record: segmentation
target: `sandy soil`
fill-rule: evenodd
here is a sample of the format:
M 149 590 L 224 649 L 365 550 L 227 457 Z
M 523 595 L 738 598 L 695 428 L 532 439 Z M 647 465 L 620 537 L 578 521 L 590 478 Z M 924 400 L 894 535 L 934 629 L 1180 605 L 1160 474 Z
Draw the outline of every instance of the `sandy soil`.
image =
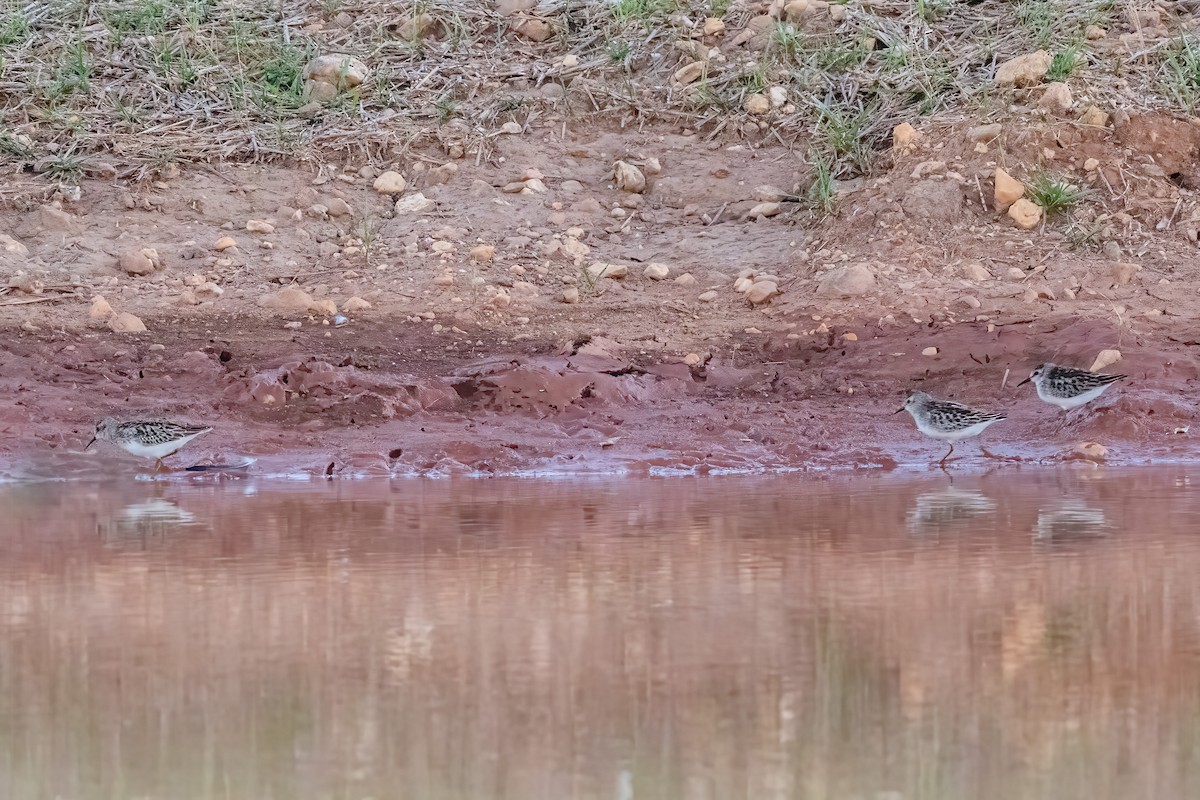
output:
M 531 135 L 501 137 L 493 162 L 449 161 L 436 151 L 400 164 L 198 166 L 131 187 L 111 179 L 85 181 L 81 201 L 19 202 L 0 215 L 9 288 L 1 297 L 0 462 L 8 475 L 88 474 L 144 468 L 112 448 L 81 455 L 97 417 L 153 415 L 216 426 L 177 457 L 176 465 L 257 458 L 252 472 L 346 475 L 925 467 L 945 452 L 894 411 L 913 387 L 1011 415 L 960 450 L 959 470 L 1073 459 L 1079 442 L 1101 443 L 1111 464 L 1186 459 L 1195 456 L 1193 387 L 1199 373 L 1194 231 L 1185 212 L 1192 195 L 1169 175 L 1146 169 L 1140 143 L 1153 150 L 1167 120 L 1136 118 L 1110 130 L 1056 143 L 1062 168 L 1099 188 L 1116 179 L 1124 194 L 1091 212 L 1103 250 L 1074 245 L 1063 221 L 1025 232 L 989 207 L 997 152 L 980 152 L 961 130 L 945 130 L 894 162 L 889 174 L 846 189 L 838 214 L 822 220 L 795 202 L 771 218 L 745 216 L 775 186 L 791 192 L 804 175 L 796 154 L 780 145 L 710 141 L 674 130 L 598 134 L 586 140 Z M 1120 349 L 1126 381 L 1089 407 L 1063 415 L 1017 383 L 1045 358 L 1088 368 L 1100 349 Z M 422 213 L 396 213 L 395 199 L 372 190 L 373 176 L 389 166 L 402 170 L 410 182 L 400 200 L 421 191 L 434 205 Z M 647 167 L 649 189 L 634 195 L 612 187 L 611 166 L 618 157 Z M 733 285 L 747 271 L 774 278 L 781 293 L 755 307 Z M 109 318 L 88 316 L 95 296 L 146 324 L 146 333 L 115 333 Z M 1007 141 L 1008 157 L 1047 150 L 1047 132 L 1031 125 Z M 836 291 L 835 270 L 859 263 L 874 280 L 855 297 Z M 155 249 L 162 266 L 146 276 L 121 270 L 121 255 Z M 502 187 L 536 173 L 547 191 L 507 192 Z M 593 264 L 623 265 L 624 278 L 589 277 Z M 662 281 L 642 274 L 650 262 L 670 267 Z M 248 220 L 268 221 L 270 233 L 247 232 Z M 308 298 L 280 297 L 285 287 L 303 289 Z M 347 312 L 351 296 L 371 307 Z

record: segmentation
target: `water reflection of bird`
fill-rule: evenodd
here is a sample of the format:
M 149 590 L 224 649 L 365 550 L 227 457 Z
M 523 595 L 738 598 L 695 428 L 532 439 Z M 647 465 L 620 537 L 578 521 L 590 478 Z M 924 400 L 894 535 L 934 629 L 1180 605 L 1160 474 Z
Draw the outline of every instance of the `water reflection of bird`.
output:
M 125 506 L 118 514 L 108 520 L 103 520 L 98 524 L 101 537 L 123 540 L 135 539 L 142 541 L 149 537 L 163 535 L 196 523 L 195 515 L 172 502 L 161 498 L 153 498 Z
M 993 513 L 996 509 L 996 504 L 979 491 L 949 488 L 923 493 L 917 497 L 907 515 L 907 527 L 910 532 L 923 534 L 936 533 L 973 519 Z
M 1103 510 L 1093 508 L 1078 500 L 1071 500 L 1054 509 L 1040 509 L 1037 521 L 1033 529 L 1034 540 L 1050 543 L 1091 539 L 1106 536 L 1110 527 Z

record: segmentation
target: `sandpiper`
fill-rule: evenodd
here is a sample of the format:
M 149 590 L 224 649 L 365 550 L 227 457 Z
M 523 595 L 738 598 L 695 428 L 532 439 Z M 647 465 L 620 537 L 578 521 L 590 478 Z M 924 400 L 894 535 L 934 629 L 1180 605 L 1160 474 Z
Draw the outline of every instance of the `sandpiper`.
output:
M 1038 397 L 1042 400 L 1068 411 L 1095 399 L 1113 383 L 1126 378 L 1126 375 L 1108 375 L 1062 366 L 1047 362 L 1034 370 L 1027 379 L 1017 385 L 1021 386 L 1032 381 L 1036 385 Z
M 147 420 L 120 422 L 112 418 L 105 418 L 96 424 L 93 437 L 85 449 L 90 448 L 97 440 L 108 441 L 137 456 L 156 458 L 156 473 L 165 466 L 162 459 L 175 453 L 193 439 L 212 430 L 211 427 L 188 426 L 167 421 Z
M 953 452 L 955 441 L 978 435 L 993 423 L 1006 418 L 1005 414 L 979 411 L 957 403 L 937 400 L 925 392 L 914 392 L 906 400 L 903 407 L 894 412 L 908 411 L 913 418 L 919 431 L 932 438 L 950 442 L 950 449 L 938 464 L 943 466 Z

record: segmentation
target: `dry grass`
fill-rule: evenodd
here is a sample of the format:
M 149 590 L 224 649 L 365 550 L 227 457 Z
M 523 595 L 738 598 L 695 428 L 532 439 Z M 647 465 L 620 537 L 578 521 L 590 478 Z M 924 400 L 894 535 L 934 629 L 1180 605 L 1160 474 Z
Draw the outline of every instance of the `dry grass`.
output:
M 893 125 L 919 117 L 976 115 L 993 106 L 992 76 L 998 62 L 1041 46 L 1057 54 L 1055 76 L 1069 78 L 1100 104 L 1194 105 L 1200 84 L 1191 40 L 1148 40 L 1143 51 L 1118 57 L 1095 54 L 1084 36 L 1089 24 L 1119 32 L 1127 3 L 1108 0 L 1024 0 L 1016 4 L 891 0 L 846 4 L 844 20 L 774 24 L 761 48 L 729 44 L 759 10 L 756 4 L 713 0 L 548 0 L 536 10 L 554 33 L 538 44 L 515 33 L 521 17 L 505 17 L 468 0 L 424 0 L 399 4 L 380 0 L 258 3 L 205 0 L 132 0 L 96 3 L 60 0 L 0 9 L 1 159 L 65 181 L 97 168 L 101 156 L 134 175 L 174 161 L 293 159 L 334 152 L 361 159 L 391 158 L 415 142 L 440 141 L 448 148 L 486 159 L 494 132 L 506 121 L 571 128 L 601 113 L 627 126 L 666 121 L 708 133 L 766 136 L 819 153 L 835 180 L 867 173 Z M 318 53 L 343 53 L 359 58 L 371 68 L 367 82 L 326 105 L 307 104 L 302 73 L 305 63 Z M 747 96 L 774 87 L 786 88 L 790 101 L 763 118 L 742 111 Z M 672 73 L 714 45 L 722 52 L 690 87 L 671 84 Z M 727 26 L 723 39 L 702 39 L 703 20 L 721 14 Z M 565 97 L 548 100 L 547 84 L 561 84 Z M 405 25 L 422 14 L 428 26 Z

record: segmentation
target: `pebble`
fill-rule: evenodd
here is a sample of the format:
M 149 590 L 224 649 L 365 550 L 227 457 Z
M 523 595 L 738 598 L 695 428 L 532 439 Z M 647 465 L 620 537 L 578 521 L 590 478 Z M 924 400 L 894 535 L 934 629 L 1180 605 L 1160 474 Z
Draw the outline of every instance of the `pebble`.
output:
M 270 309 L 283 314 L 307 313 L 314 303 L 313 299 L 307 292 L 295 287 L 284 287 L 273 293 L 261 296 L 258 301 L 258 306 Z
M 113 316 L 114 312 L 111 306 L 102 295 L 96 295 L 93 299 L 88 315 L 90 319 L 106 321 Z
M 965 279 L 973 281 L 984 281 L 992 279 L 992 275 L 983 264 L 975 262 L 963 265 L 962 272 Z
M 427 198 L 423 193 L 418 192 L 402 198 L 396 202 L 394 209 L 396 214 L 418 214 L 431 210 L 435 205 L 434 201 Z
M 674 279 L 674 283 L 681 286 L 692 286 L 697 283 L 697 279 L 690 273 L 683 273 Z
M 620 279 L 628 276 L 628 266 L 624 264 L 609 264 L 598 262 L 588 266 L 587 271 L 594 279 L 605 278 Z
M 381 194 L 398 194 L 403 192 L 407 185 L 407 181 L 403 175 L 395 171 L 389 170 L 378 176 L 373 183 L 373 187 L 375 191 Z
M 710 290 L 699 295 L 698 300 L 706 303 L 714 301 L 718 296 L 718 292 Z
M 642 274 L 647 278 L 656 281 L 664 280 L 668 277 L 670 270 L 666 264 L 655 262 L 651 262 L 646 268 Z
M 1072 458 L 1097 462 L 1105 461 L 1108 450 L 1104 445 L 1091 441 L 1086 441 L 1078 443 L 1073 449 L 1071 453 Z
M 513 135 L 520 135 L 523 131 L 522 125 L 514 121 L 510 121 L 503 124 L 500 129 L 500 134 Z
M 562 296 L 562 302 L 568 304 L 578 304 L 580 301 L 580 294 L 578 288 L 573 286 L 571 286 L 564 289 Z
M 143 322 L 139 317 L 127 312 L 121 312 L 113 315 L 108 321 L 109 326 L 112 331 L 119 333 L 136 333 L 145 332 L 147 329 Z
M 746 294 L 747 300 L 753 305 L 760 305 L 768 303 L 774 297 L 780 293 L 777 284 L 772 281 L 760 281 L 753 284 Z
M 1006 171 L 997 167 L 994 174 L 994 208 L 1001 212 L 1006 210 L 1016 201 L 1024 196 L 1025 188 L 1023 184 L 1010 176 Z
M 858 341 L 858 337 L 856 333 L 850 332 L 843 334 L 842 338 L 846 341 L 855 342 L 853 341 Z
M 693 352 L 684 356 L 683 362 L 689 366 L 694 366 L 700 364 L 702 360 L 701 356 L 698 354 Z
M 352 296 L 345 301 L 342 306 L 342 310 L 347 313 L 353 313 L 370 309 L 372 307 L 369 302 L 357 296 Z
M 129 275 L 140 276 L 148 275 L 154 272 L 157 267 L 161 266 L 161 262 L 156 251 L 149 248 L 144 248 L 139 250 L 124 252 L 119 258 L 120 268 Z
M 1098 371 L 1121 360 L 1123 355 L 1119 350 L 1113 349 L 1106 349 L 1099 352 L 1095 360 L 1088 370 L 1093 372 Z
M 326 203 L 326 213 L 331 217 L 337 218 L 352 215 L 352 209 L 345 199 L 337 198 L 333 198 Z
M 214 249 L 220 252 L 237 247 L 237 242 L 232 237 L 224 236 L 217 240 L 214 245 Z
M 266 234 L 270 234 L 275 231 L 275 227 L 271 223 L 261 220 L 257 220 L 251 219 L 246 222 L 245 228 L 249 233 Z
M 923 348 L 922 355 L 928 357 L 932 357 L 938 355 L 940 349 L 934 346 Z
M 874 275 L 869 268 L 861 264 L 854 264 L 832 270 L 820 281 L 817 290 L 817 295 L 823 297 L 849 297 L 865 295 L 873 289 L 876 283 Z
M 349 323 L 349 319 L 345 316 L 341 314 L 336 314 L 333 318 L 332 322 L 335 327 L 340 327 L 345 325 Z
M 645 176 L 639 168 L 624 161 L 618 160 L 613 164 L 613 178 L 615 187 L 626 192 L 640 193 L 645 191 L 647 185 Z
M 744 103 L 744 110 L 748 113 L 754 115 L 762 115 L 768 113 L 771 109 L 771 103 L 770 99 L 766 94 L 760 93 L 755 93 L 748 96 Z
M 433 279 L 433 283 L 437 286 L 446 287 L 454 285 L 455 281 L 454 275 L 448 272 L 444 272 Z
M 1043 212 L 1041 207 L 1029 200 L 1021 197 L 1009 207 L 1007 214 L 1016 224 L 1020 228 L 1024 230 L 1031 230 L 1037 227 L 1041 221 Z

